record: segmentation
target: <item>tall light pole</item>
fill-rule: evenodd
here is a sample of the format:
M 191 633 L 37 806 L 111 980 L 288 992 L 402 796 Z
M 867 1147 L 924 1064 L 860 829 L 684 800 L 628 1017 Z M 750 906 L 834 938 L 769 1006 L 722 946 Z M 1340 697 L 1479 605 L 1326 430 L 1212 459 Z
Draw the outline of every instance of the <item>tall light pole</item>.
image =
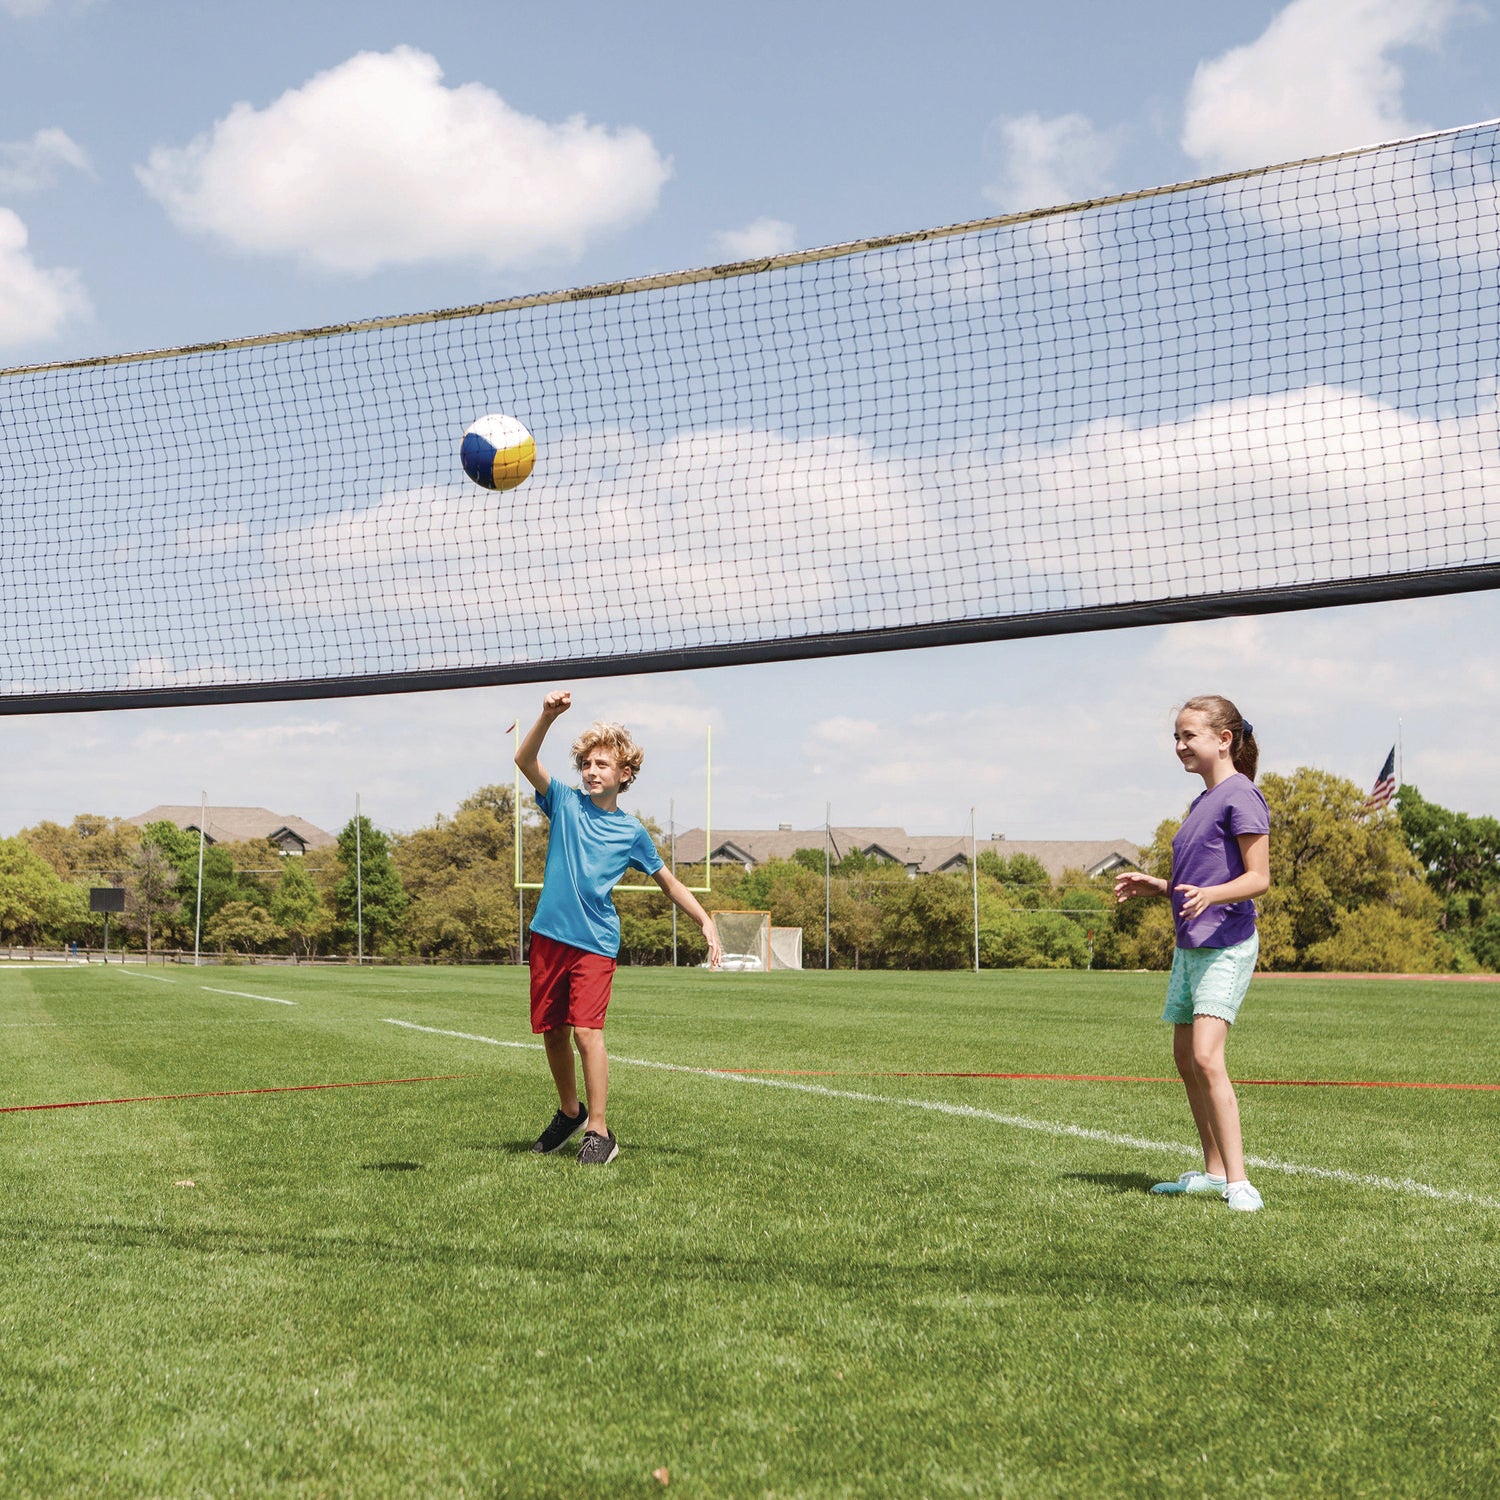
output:
M 831 803 L 825 803 L 825 972 L 831 968 Z
M 971 806 L 971 868 L 973 915 L 973 939 L 974 969 L 977 975 L 980 967 L 978 896 L 977 841 L 975 815 L 975 809 Z
M 356 792 L 355 822 L 356 842 L 356 883 L 357 905 L 357 963 L 362 966 L 363 958 L 362 889 L 362 849 L 360 801 L 360 795 Z
M 206 813 L 206 789 L 201 794 L 197 875 L 197 889 L 195 923 L 195 968 L 201 964 L 202 895 Z

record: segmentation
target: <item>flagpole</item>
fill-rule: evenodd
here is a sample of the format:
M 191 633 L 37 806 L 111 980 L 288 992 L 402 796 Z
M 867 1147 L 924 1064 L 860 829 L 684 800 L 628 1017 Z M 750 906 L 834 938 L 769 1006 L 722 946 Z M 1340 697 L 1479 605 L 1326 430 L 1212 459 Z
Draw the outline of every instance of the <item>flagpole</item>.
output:
M 1403 731 L 1404 720 L 1398 716 L 1397 763 L 1397 787 L 1404 785 L 1404 764 Z

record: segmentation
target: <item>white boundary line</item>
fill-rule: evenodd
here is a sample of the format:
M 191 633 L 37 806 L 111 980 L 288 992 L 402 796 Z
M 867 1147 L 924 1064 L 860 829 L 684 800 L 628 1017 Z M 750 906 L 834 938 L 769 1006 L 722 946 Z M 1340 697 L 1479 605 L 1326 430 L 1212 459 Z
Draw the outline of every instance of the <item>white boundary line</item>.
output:
M 1074 1125 L 994 1112 L 967 1105 L 835 1089 L 827 1086 L 612 1055 L 613 1063 L 784 1090 L 845 1101 L 916 1109 L 1050 1135 L 1092 1141 L 1146 1151 L 1190 1157 L 1198 1156 L 1199 1148 Z M 1246 1158 L 1247 1165 L 1255 1168 L 1499 1210 L 1500 1201 L 1462 1190 L 1445 1190 L 1411 1179 L 1371 1175 L 1252 1156 Z M 424 1033 L 521 1050 L 543 1050 L 542 1045 L 507 1041 L 388 1018 L 387 1023 Z
M 211 993 L 242 998 L 247 998 L 289 1006 L 296 1006 L 298 1002 L 247 992 L 242 992 L 203 985 L 199 985 L 198 989 Z M 128 977 L 146 979 L 175 985 L 181 981 L 145 973 L 138 973 L 126 968 L 122 967 L 115 971 Z
M 199 985 L 200 989 L 210 993 L 259 1000 L 289 1006 L 295 1006 L 298 1002 L 246 992 L 242 992 Z

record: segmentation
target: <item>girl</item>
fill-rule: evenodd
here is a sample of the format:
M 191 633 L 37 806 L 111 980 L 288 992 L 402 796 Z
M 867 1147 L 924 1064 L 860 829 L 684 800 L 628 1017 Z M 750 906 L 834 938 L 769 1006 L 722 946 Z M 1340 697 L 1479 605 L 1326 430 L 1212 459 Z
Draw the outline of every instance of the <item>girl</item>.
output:
M 1204 1153 L 1204 1169 L 1152 1187 L 1153 1193 L 1218 1194 L 1236 1211 L 1260 1210 L 1262 1197 L 1246 1178 L 1237 1099 L 1225 1067 L 1225 1043 L 1254 971 L 1259 947 L 1254 899 L 1269 888 L 1269 814 L 1265 799 L 1253 783 L 1259 754 L 1251 726 L 1227 698 L 1210 695 L 1190 699 L 1176 716 L 1175 751 L 1186 772 L 1202 777 L 1206 790 L 1195 799 L 1173 841 L 1171 881 L 1133 871 L 1118 876 L 1114 892 L 1119 903 L 1137 896 L 1168 896 L 1173 904 L 1176 944 L 1163 1020 L 1174 1025 L 1174 1061 L 1183 1080 Z

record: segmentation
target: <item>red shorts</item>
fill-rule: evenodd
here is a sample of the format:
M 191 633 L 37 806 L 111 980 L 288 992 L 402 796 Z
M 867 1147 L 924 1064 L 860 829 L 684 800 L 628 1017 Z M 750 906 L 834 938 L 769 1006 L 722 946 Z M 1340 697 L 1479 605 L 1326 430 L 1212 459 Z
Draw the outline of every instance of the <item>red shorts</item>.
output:
M 542 1033 L 573 1025 L 593 1029 L 603 1028 L 612 982 L 616 960 L 533 933 L 529 953 L 532 1032 Z

